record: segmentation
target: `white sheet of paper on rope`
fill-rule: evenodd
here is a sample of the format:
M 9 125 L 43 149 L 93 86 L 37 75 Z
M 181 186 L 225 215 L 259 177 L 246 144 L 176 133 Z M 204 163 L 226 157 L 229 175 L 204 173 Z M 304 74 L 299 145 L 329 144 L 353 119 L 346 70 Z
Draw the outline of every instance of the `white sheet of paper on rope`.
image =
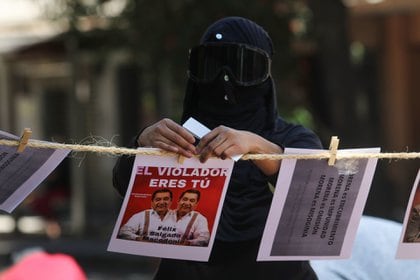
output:
M 17 148 L 13 146 L 0 146 L 0 210 L 10 213 L 44 181 L 50 173 L 52 173 L 59 164 L 64 160 L 71 150 L 67 149 L 57 149 L 48 148 L 42 149 L 27 147 L 21 153 L 17 152 Z M 18 141 L 19 137 L 0 130 L 0 139 Z M 44 141 L 44 143 L 49 143 Z

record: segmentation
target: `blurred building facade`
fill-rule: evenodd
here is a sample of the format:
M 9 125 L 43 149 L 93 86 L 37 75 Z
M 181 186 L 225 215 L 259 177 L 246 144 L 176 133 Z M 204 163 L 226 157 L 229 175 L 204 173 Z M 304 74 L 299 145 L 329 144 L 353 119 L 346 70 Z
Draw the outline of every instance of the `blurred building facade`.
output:
M 365 1 L 353 1 L 355 5 L 350 5 L 349 28 L 349 38 L 356 47 L 354 51 L 364 57 L 364 63 L 358 72 L 357 81 L 365 85 L 359 88 L 370 91 L 377 101 L 378 118 L 374 120 L 375 132 L 383 152 L 396 152 L 400 151 L 415 152 L 420 151 L 420 132 L 419 128 L 420 110 L 419 111 L 420 97 L 418 93 L 420 68 L 420 2 L 413 0 L 386 0 L 370 4 Z M 371 213 L 383 215 L 400 220 L 407 204 L 410 192 L 419 167 L 418 160 L 398 160 L 391 162 L 384 160 L 379 163 L 379 166 L 386 175 L 382 184 L 374 187 L 371 193 Z M 392 210 L 388 209 L 389 204 L 393 205 Z M 375 195 L 384 199 L 374 199 Z

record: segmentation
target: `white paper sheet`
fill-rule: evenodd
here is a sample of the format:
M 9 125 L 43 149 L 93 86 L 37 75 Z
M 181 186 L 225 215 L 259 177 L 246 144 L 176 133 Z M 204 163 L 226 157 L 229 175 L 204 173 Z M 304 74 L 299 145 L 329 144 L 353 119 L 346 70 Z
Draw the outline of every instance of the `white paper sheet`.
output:
M 323 259 L 346 258 L 350 256 L 353 242 L 368 194 L 376 166 L 377 159 L 339 159 L 334 166 L 329 166 L 326 160 L 296 160 L 292 159 L 282 160 L 274 195 L 258 255 L 258 261 Z M 286 148 L 285 153 L 290 154 L 312 154 L 325 152 L 321 150 L 292 149 Z M 338 153 L 378 153 L 380 148 L 370 149 L 339 150 Z
M 68 154 L 71 150 L 38 149 L 26 147 L 24 151 L 20 153 L 17 152 L 17 147 L 13 146 L 0 146 L 0 209 L 10 213 L 57 167 Z M 18 140 L 18 137 L 0 130 L 0 139 L 13 140 Z
M 156 257 L 204 261 L 208 260 L 214 240 L 225 195 L 233 166 L 233 160 L 223 160 L 212 158 L 203 164 L 196 158 L 185 159 L 182 164 L 178 163 L 177 156 L 154 156 L 138 155 L 135 160 L 129 186 L 109 243 L 108 250 L 116 252 Z M 190 246 L 178 244 L 176 233 L 182 228 L 176 223 L 171 222 L 169 226 L 165 221 L 153 230 L 149 226 L 147 235 L 148 241 L 130 240 L 119 234 L 121 229 L 131 217 L 146 210 L 150 212 L 152 193 L 158 189 L 169 189 L 173 194 L 172 204 L 170 209 L 175 210 L 182 192 L 188 189 L 195 189 L 200 191 L 201 195 L 196 211 L 200 213 L 207 219 L 210 236 L 208 245 Z M 168 237 L 171 233 L 175 234 Z

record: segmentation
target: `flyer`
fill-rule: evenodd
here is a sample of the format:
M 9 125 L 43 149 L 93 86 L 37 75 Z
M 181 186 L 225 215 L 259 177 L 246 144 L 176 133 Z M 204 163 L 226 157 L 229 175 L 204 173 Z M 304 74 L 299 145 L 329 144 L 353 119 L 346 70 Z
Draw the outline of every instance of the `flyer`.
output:
M 212 158 L 205 163 L 200 163 L 198 158 L 185 159 L 183 163 L 179 163 L 176 155 L 169 156 L 138 155 L 135 159 L 128 189 L 108 246 L 108 251 L 156 257 L 203 261 L 207 261 L 210 255 L 225 195 L 233 166 L 233 160 L 229 159 L 224 160 Z
M 351 249 L 368 194 L 378 159 L 356 158 L 358 159 L 339 159 L 333 166 L 329 166 L 327 160 L 312 159 L 306 160 L 287 159 L 282 161 L 270 210 L 263 235 L 257 260 L 262 261 L 285 260 L 301 260 L 346 258 L 350 257 Z M 315 154 L 325 151 L 302 149 L 293 149 L 285 148 L 285 154 Z M 379 148 L 366 149 L 339 150 L 337 154 L 350 153 L 379 153 Z
M 397 251 L 396 258 L 401 259 L 416 259 L 420 258 L 420 169 L 419 169 L 411 192 L 405 215 L 403 224 L 403 228 L 399 244 Z
M 17 147 L 0 145 L 0 209 L 10 213 L 38 186 L 62 161 L 68 154 L 71 150 L 63 149 L 58 150 L 52 149 L 39 149 L 28 147 L 22 152 L 17 152 Z M 19 137 L 2 131 L 0 131 L 0 139 L 11 140 L 19 140 Z

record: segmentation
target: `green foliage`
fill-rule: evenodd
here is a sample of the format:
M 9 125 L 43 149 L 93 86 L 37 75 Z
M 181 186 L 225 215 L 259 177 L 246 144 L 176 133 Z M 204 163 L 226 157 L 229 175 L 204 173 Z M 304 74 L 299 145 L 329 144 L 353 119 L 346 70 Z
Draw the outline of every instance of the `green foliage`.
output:
M 314 121 L 311 112 L 306 109 L 307 108 L 301 107 L 297 107 L 293 109 L 292 109 L 290 114 L 285 117 L 289 122 L 300 124 L 308 128 L 313 129 L 314 129 Z

